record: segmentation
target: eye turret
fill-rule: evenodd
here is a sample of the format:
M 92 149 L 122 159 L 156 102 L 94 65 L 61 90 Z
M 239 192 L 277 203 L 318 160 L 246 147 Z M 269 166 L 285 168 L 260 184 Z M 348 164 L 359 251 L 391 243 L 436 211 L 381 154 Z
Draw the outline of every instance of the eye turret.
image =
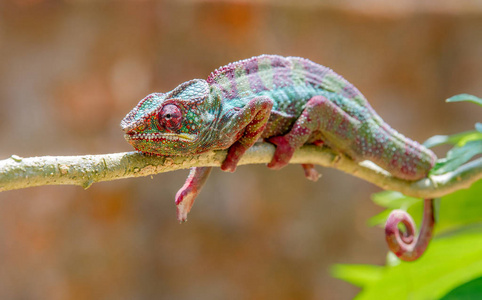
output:
M 173 104 L 166 104 L 159 113 L 158 116 L 158 120 L 159 124 L 169 130 L 177 130 L 181 125 L 182 118 L 182 114 L 181 111 L 177 105 Z

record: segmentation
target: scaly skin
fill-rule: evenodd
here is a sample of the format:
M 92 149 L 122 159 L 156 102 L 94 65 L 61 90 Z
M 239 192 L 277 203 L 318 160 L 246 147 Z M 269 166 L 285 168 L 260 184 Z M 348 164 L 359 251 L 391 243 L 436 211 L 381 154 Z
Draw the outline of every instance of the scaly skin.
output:
M 220 169 L 233 172 L 244 152 L 262 137 L 278 147 L 268 167 L 278 169 L 288 164 L 295 150 L 305 144 L 325 145 L 357 161 L 370 160 L 389 172 L 395 177 L 407 180 L 417 180 L 425 177 L 434 164 L 436 157 L 433 152 L 395 131 L 378 116 L 361 93 L 350 83 L 330 69 L 303 58 L 262 55 L 226 65 L 214 71 L 206 80 L 198 79 L 185 82 L 169 93 L 156 93 L 148 95 L 120 122 L 127 141 L 143 153 L 157 155 L 191 155 L 219 149 L 228 149 L 228 154 Z M 195 198 L 209 174 L 208 168 L 190 171 L 192 175 L 177 195 L 178 219 L 184 222 Z M 307 178 L 315 180 L 320 176 L 311 165 L 303 165 Z M 183 199 L 189 199 L 189 203 L 183 203 Z

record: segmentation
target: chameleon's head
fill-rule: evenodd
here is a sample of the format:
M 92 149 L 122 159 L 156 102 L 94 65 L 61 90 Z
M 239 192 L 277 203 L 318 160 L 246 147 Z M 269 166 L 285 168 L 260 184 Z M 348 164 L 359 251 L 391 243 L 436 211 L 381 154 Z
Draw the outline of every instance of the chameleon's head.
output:
M 202 152 L 206 138 L 218 109 L 209 93 L 209 86 L 205 80 L 196 79 L 183 83 L 169 93 L 153 93 L 142 99 L 134 109 L 128 113 L 122 121 L 121 126 L 125 133 L 126 140 L 137 150 L 146 153 L 160 155 L 175 155 L 190 154 Z

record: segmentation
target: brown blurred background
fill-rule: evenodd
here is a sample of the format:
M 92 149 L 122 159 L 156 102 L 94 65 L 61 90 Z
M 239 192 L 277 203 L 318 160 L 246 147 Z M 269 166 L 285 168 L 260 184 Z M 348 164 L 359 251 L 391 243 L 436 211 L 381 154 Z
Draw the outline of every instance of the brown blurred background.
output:
M 262 53 L 301 56 L 332 68 L 357 86 L 386 121 L 403 133 L 419 141 L 436 134 L 448 134 L 471 129 L 475 121 L 480 121 L 480 110 L 469 104 L 445 104 L 443 99 L 462 92 L 482 96 L 482 5 L 469 1 L 300 1 L 224 2 L 212 1 L 150 2 L 17 0 L 0 2 L 0 160 L 15 154 L 22 156 L 94 154 L 131 151 L 120 130 L 119 121 L 147 93 L 172 90 L 179 83 L 194 78 L 206 78 L 213 69 L 230 62 Z M 290 166 L 276 173 L 263 166 L 243 166 L 234 175 L 215 170 L 191 212 L 189 222 L 180 226 L 176 221 L 173 197 L 187 175 L 187 171 L 160 174 L 154 177 L 95 184 L 87 190 L 71 186 L 50 186 L 0 193 L 0 299 L 352 299 L 359 289 L 329 276 L 329 267 L 335 263 L 361 263 L 384 264 L 386 250 L 383 229 L 367 227 L 367 220 L 381 210 L 370 201 L 370 194 L 380 190 L 370 184 L 335 170 L 319 168 L 324 175 L 318 183 L 306 181 L 299 166 Z

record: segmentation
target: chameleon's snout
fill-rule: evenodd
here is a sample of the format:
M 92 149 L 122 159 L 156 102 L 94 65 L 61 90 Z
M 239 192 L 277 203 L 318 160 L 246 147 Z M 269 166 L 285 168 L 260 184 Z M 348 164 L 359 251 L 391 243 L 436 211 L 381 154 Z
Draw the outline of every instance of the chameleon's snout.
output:
M 129 142 L 131 139 L 131 135 L 130 135 L 126 133 L 125 135 L 124 133 L 124 136 L 125 140 Z
M 136 119 L 136 117 L 137 111 L 132 111 L 124 117 L 120 124 L 121 129 L 123 130 L 125 134 L 131 136 L 135 134 L 135 133 L 139 131 L 141 132 L 145 129 L 146 125 L 141 118 L 141 120 Z
M 121 122 L 120 125 L 121 128 L 124 132 L 126 134 L 133 131 L 133 130 L 136 126 L 135 122 L 129 113 Z
M 147 96 L 140 101 L 123 119 L 120 124 L 122 130 L 127 134 L 131 133 L 134 130 L 142 131 L 144 129 L 141 127 L 146 125 L 146 121 L 154 114 L 155 114 L 160 105 L 165 98 L 165 94 L 161 93 L 152 93 Z

